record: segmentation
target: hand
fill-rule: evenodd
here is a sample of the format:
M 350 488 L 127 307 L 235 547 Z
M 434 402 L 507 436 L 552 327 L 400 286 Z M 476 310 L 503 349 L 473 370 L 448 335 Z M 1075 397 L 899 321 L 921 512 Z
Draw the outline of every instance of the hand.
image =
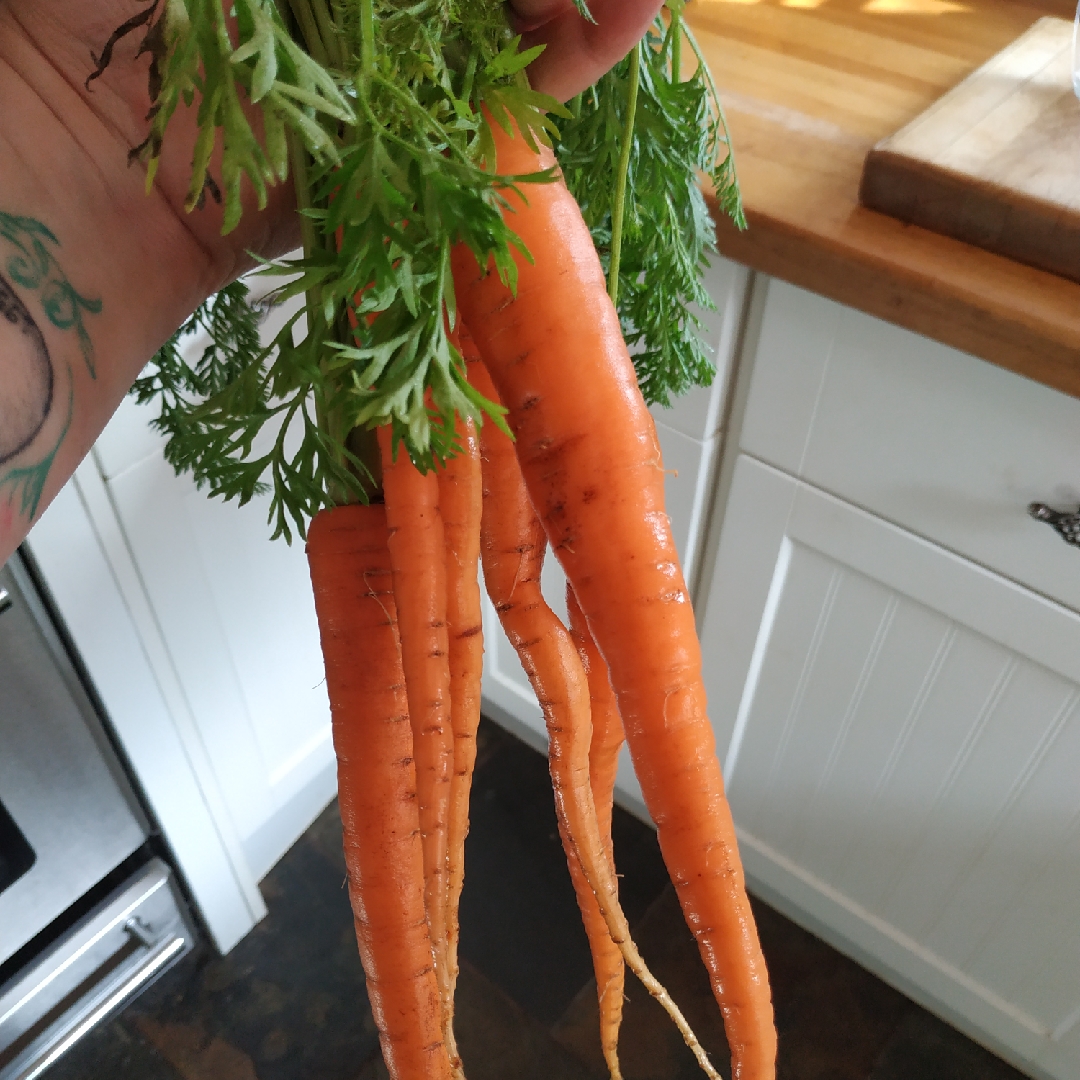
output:
M 247 193 L 252 209 L 229 237 L 220 236 L 222 211 L 208 198 L 204 209 L 187 214 L 184 208 L 196 131 L 195 109 L 179 108 L 170 124 L 153 196 L 142 194 L 144 170 L 137 164 L 128 167 L 128 152 L 146 138 L 150 100 L 148 85 L 149 56 L 135 58 L 147 30 L 140 26 L 116 43 L 110 64 L 100 77 L 86 83 L 113 32 L 131 18 L 150 11 L 149 0 L 101 0 L 92 4 L 77 0 L 0 0 L 0 65 L 6 61 L 57 116 L 64 117 L 74 143 L 88 155 L 118 198 L 139 202 L 139 213 L 131 218 L 152 229 L 166 227 L 153 224 L 156 215 L 169 212 L 198 247 L 202 273 L 212 292 L 252 264 L 247 252 L 253 250 L 265 255 L 282 254 L 298 244 L 292 189 L 281 185 L 271 189 L 267 212 L 255 213 L 250 188 Z
M 94 60 L 119 25 L 148 8 L 137 0 L 103 0 L 89 5 L 81 0 L 57 0 L 47 5 L 36 0 L 0 0 L 0 63 L 11 48 L 22 49 L 26 68 L 47 57 L 53 75 L 63 75 L 63 85 L 57 88 L 65 100 L 53 102 L 58 115 L 72 115 L 72 99 L 78 95 L 77 114 L 85 118 L 76 140 L 98 160 L 113 183 L 135 193 L 141 169 L 126 167 L 127 152 L 145 137 L 150 102 L 147 85 L 148 58 L 134 59 L 145 32 L 138 28 L 118 43 L 108 69 L 86 89 L 85 81 L 94 69 Z M 548 48 L 529 70 L 534 87 L 565 101 L 591 84 L 630 50 L 659 10 L 662 0 L 589 0 L 596 25 L 580 17 L 571 0 L 511 0 L 511 16 L 523 34 L 525 47 L 544 43 Z M 249 250 L 270 258 L 296 247 L 299 241 L 291 184 L 270 189 L 270 204 L 262 214 L 249 207 L 238 229 L 225 237 L 220 236 L 221 212 L 208 198 L 205 208 L 187 215 L 183 208 L 189 182 L 191 153 L 196 131 L 194 111 L 180 108 L 171 123 L 157 179 L 158 210 L 169 209 L 203 253 L 203 274 L 213 290 L 252 265 Z M 149 216 L 155 209 L 148 202 L 142 209 Z
M 588 6 L 596 21 L 592 24 L 579 15 L 572 0 L 509 0 L 515 29 L 523 34 L 523 47 L 546 44 L 545 52 L 529 68 L 530 81 L 535 88 L 564 101 L 587 88 L 626 55 L 643 34 L 662 6 L 662 0 L 589 0 Z

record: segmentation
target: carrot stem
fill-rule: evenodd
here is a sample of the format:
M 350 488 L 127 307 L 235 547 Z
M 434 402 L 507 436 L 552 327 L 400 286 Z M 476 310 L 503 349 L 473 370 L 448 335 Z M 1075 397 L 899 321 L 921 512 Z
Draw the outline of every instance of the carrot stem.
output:
M 678 83 L 681 78 L 681 63 L 682 41 L 682 10 L 685 0 L 667 0 L 666 5 L 670 13 L 670 27 L 669 31 L 672 35 L 671 64 L 673 82 Z
M 327 48 L 323 40 L 309 0 L 288 0 L 290 8 L 298 24 L 306 46 L 312 57 L 325 67 L 329 66 L 329 56 Z
M 326 0 L 314 0 L 311 6 L 319 31 L 320 36 L 324 44 L 330 63 L 339 68 L 343 67 L 345 59 L 342 40 L 339 31 L 333 22 Z
M 374 0 L 360 0 L 360 70 L 357 80 L 357 85 L 361 100 L 367 103 L 371 79 L 375 68 Z
M 608 293 L 613 304 L 617 304 L 623 230 L 626 210 L 626 197 L 629 175 L 630 160 L 633 147 L 637 100 L 640 80 L 640 44 L 635 44 L 630 54 L 629 80 L 627 106 L 627 116 L 620 155 L 618 179 L 613 201 L 611 247 L 608 280 Z

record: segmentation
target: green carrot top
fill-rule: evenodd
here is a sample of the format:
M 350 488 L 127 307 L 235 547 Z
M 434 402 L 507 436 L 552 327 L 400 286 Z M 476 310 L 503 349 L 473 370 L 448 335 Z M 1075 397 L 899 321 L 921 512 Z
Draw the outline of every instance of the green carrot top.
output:
M 527 139 L 555 145 L 566 181 L 578 199 L 620 298 L 619 311 L 647 399 L 667 404 L 670 395 L 711 380 L 712 368 L 691 305 L 711 306 L 699 279 L 715 237 L 698 176 L 708 176 L 723 207 L 741 224 L 741 210 L 722 114 L 703 60 L 682 65 L 683 25 L 683 0 L 674 0 L 634 52 L 568 108 L 530 88 L 524 70 L 541 49 L 524 50 L 507 25 L 502 0 L 236 0 L 231 21 L 221 0 L 159 0 L 113 37 L 145 26 L 153 105 L 149 136 L 133 153 L 147 163 L 149 185 L 177 106 L 198 102 L 199 133 L 187 202 L 192 211 L 208 198 L 223 203 L 225 232 L 239 223 L 246 184 L 263 205 L 268 187 L 292 177 L 302 218 L 303 256 L 264 264 L 263 273 L 284 277 L 273 303 L 302 294 L 305 301 L 266 348 L 259 344 L 258 317 L 241 282 L 230 286 L 202 306 L 152 360 L 133 391 L 141 401 L 157 400 L 168 460 L 214 494 L 243 501 L 268 490 L 274 535 L 304 534 L 306 521 L 324 506 L 367 499 L 375 486 L 366 432 L 387 423 L 421 469 L 454 454 L 460 417 L 501 419 L 501 411 L 470 388 L 448 331 L 456 316 L 449 255 L 460 242 L 514 287 L 514 249 L 526 254 L 499 210 L 507 188 L 555 179 L 552 172 L 519 177 L 496 175 L 489 124 L 516 125 Z M 207 336 L 199 357 L 182 343 L 196 331 Z

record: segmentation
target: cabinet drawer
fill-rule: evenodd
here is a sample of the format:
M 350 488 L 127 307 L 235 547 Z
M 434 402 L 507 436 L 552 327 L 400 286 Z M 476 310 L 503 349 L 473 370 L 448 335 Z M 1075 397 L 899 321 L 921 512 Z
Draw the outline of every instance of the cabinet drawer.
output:
M 1030 502 L 1044 502 L 1059 510 L 1075 510 L 1080 503 L 1080 401 L 963 353 L 783 283 L 771 281 L 768 288 L 740 442 L 741 450 L 1080 611 L 1080 550 L 1066 545 L 1048 525 L 1033 520 L 1026 511 Z

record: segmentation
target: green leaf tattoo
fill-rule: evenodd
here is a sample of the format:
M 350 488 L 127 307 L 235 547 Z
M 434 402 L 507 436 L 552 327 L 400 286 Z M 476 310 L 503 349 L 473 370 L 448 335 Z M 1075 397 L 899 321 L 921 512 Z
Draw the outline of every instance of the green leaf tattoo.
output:
M 61 246 L 58 240 L 46 226 L 32 218 L 0 212 L 0 236 L 16 248 L 16 253 L 7 258 L 6 269 L 12 280 L 23 288 L 38 292 L 42 308 L 50 323 L 58 330 L 74 330 L 90 376 L 96 378 L 93 343 L 83 321 L 84 313 L 98 315 L 102 309 L 102 300 L 83 297 L 73 286 L 49 248 Z
M 74 412 L 74 374 L 71 363 L 55 364 L 37 321 L 11 284 L 36 294 L 45 317 L 58 331 L 74 330 L 90 377 L 95 378 L 93 341 L 84 323 L 84 314 L 96 315 L 103 309 L 101 300 L 85 298 L 74 287 L 53 254 L 60 244 L 54 233 L 36 219 L 0 211 L 0 236 L 15 249 L 3 263 L 10 280 L 0 272 L 0 367 L 10 378 L 0 403 L 0 478 L 0 500 L 32 520 L 36 516 L 50 471 L 70 428 Z M 47 448 L 44 453 L 33 448 L 44 444 Z M 64 402 L 63 410 L 57 408 L 58 400 Z
M 66 415 L 59 436 L 46 454 L 38 461 L 30 465 L 13 468 L 0 476 L 0 494 L 5 494 L 8 505 L 16 506 L 20 513 L 33 520 L 36 514 L 52 464 L 69 430 L 74 411 L 74 384 L 69 380 Z

